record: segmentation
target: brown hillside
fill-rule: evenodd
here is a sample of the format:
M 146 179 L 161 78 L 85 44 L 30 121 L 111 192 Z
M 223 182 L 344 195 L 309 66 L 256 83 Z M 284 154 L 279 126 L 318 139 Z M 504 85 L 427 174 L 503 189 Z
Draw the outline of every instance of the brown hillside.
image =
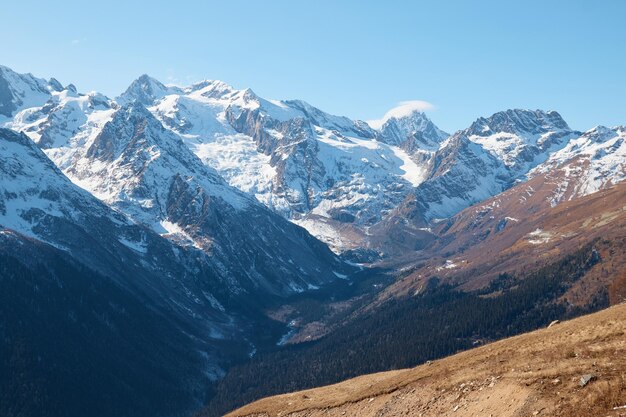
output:
M 585 295 L 592 296 L 601 286 L 605 288 L 624 273 L 626 266 L 626 183 L 621 183 L 591 195 L 564 202 L 552 207 L 551 202 L 559 192 L 560 181 L 553 173 L 532 179 L 482 203 L 464 210 L 434 231 L 440 237 L 428 250 L 428 260 L 423 265 L 388 288 L 381 298 L 414 294 L 427 279 L 434 276 L 462 284 L 465 289 L 479 288 L 501 273 L 533 270 L 563 256 L 592 241 L 598 241 L 597 248 L 603 261 L 568 294 L 574 304 L 585 304 Z
M 626 304 L 621 304 L 600 312 L 556 325 L 548 328 L 507 339 L 411 369 L 387 372 L 363 376 L 334 385 L 263 399 L 233 412 L 228 416 L 252 416 L 256 417 L 285 416 L 424 416 L 499 416 L 565 416 L 569 417 L 588 416 L 626 417 L 626 386 Z M 592 375 L 593 379 L 584 386 L 579 383 L 582 375 Z

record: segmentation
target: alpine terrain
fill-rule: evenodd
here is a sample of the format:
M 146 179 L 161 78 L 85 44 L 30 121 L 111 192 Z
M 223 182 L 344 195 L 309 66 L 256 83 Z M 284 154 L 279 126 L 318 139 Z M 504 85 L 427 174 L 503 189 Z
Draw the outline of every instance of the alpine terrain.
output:
M 0 67 L 0 416 L 219 416 L 266 396 L 308 389 L 375 372 L 337 385 L 269 398 L 237 410 L 232 415 L 584 415 L 618 415 L 625 398 L 623 352 L 623 302 L 626 296 L 626 126 L 596 126 L 582 132 L 572 128 L 556 110 L 510 109 L 479 117 L 466 128 L 447 134 L 427 117 L 420 102 L 404 102 L 377 120 L 363 121 L 328 113 L 302 100 L 273 100 L 213 79 L 185 86 L 167 85 L 145 74 L 135 80 L 116 98 Z M 573 321 L 505 340 L 567 318 Z M 575 318 L 610 306 L 615 306 L 594 316 Z

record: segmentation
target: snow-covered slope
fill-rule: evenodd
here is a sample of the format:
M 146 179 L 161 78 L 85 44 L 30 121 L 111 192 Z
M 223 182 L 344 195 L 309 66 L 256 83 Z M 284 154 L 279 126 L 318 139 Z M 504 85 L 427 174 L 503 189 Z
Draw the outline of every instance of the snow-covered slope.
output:
M 147 111 L 143 103 L 161 103 L 166 109 L 171 100 L 180 99 L 182 109 L 186 104 L 193 110 L 180 116 L 194 118 L 194 129 L 211 135 L 228 134 L 233 141 L 242 138 L 223 118 L 224 103 L 216 109 L 211 107 L 210 97 L 226 97 L 229 104 L 249 105 L 246 97 L 253 93 L 247 91 L 237 92 L 222 83 L 201 83 L 188 88 L 168 87 L 146 76 L 141 76 L 116 102 L 96 93 L 80 94 L 72 87 L 51 91 L 34 106 L 16 111 L 12 119 L 7 119 L 3 125 L 27 134 L 72 180 L 112 207 L 178 244 L 199 248 L 209 254 L 212 270 L 226 280 L 233 291 L 267 291 L 277 294 L 285 294 L 303 290 L 337 278 L 333 272 L 347 268 L 326 247 L 297 226 L 287 221 L 262 205 L 251 195 L 229 185 L 216 170 L 203 163 L 189 148 L 202 155 L 203 148 L 194 149 L 194 134 L 181 133 L 185 128 L 178 124 L 179 131 L 164 127 L 152 112 L 171 124 L 176 123 L 174 114 L 161 112 L 157 106 Z M 297 111 L 259 99 L 276 117 L 287 118 Z M 246 169 L 247 178 L 259 178 L 253 166 Z M 261 161 L 266 155 L 250 149 Z M 237 147 L 238 157 L 246 149 Z M 263 262 L 256 258 L 263 253 Z
M 30 107 L 17 112 L 11 121 L 5 122 L 5 127 L 26 132 L 30 138 L 42 148 L 47 149 L 55 149 L 61 147 L 67 147 L 70 140 L 77 136 L 83 136 L 101 128 L 117 106 L 113 101 L 98 93 L 78 94 L 74 88 L 69 88 L 59 91 L 53 91 L 44 103 L 39 106 Z
M 263 99 L 250 90 L 237 90 L 220 81 L 205 81 L 185 88 L 165 87 L 157 81 L 143 75 L 120 98 L 121 103 L 136 100 L 150 104 L 149 109 L 165 126 L 180 135 L 184 141 L 205 164 L 214 168 L 232 185 L 254 196 L 265 205 L 304 227 L 333 246 L 337 251 L 362 244 L 366 229 L 399 203 L 424 178 L 427 158 L 413 156 L 424 150 L 432 155 L 433 142 L 446 136 L 420 113 L 409 114 L 389 121 L 394 127 L 378 132 L 363 122 L 328 114 L 302 101 L 297 100 L 281 101 Z M 427 142 L 420 142 L 423 128 Z
M 109 114 L 108 110 L 97 111 L 94 117 L 101 121 L 106 119 L 96 114 L 103 113 L 110 116 L 100 129 L 90 129 L 88 123 L 83 133 L 77 135 L 64 146 L 48 149 L 47 153 L 72 180 L 117 210 L 129 216 L 136 222 L 142 224 L 180 244 L 196 247 L 208 254 L 214 271 L 228 282 L 233 291 L 266 291 L 283 294 L 304 290 L 336 278 L 333 271 L 345 268 L 325 246 L 294 225 L 260 204 L 252 197 L 227 184 L 217 172 L 204 164 L 189 149 L 177 134 L 167 129 L 138 101 L 131 101 Z M 263 260 L 259 261 L 258 254 L 263 254 Z
M 551 197 L 551 204 L 555 205 L 561 202 L 590 194 L 606 188 L 623 181 L 626 179 L 626 127 L 620 126 L 610 128 L 599 126 L 583 133 L 580 137 L 572 140 L 562 149 L 550 155 L 547 161 L 530 172 L 529 176 L 546 175 L 559 183 L 556 193 Z
M 540 110 L 533 111 L 516 109 L 496 113 L 488 118 L 478 118 L 464 133 L 470 140 L 481 145 L 485 149 L 504 163 L 514 176 L 525 175 L 528 171 L 546 160 L 550 154 L 562 148 L 573 138 L 579 136 L 580 132 L 573 131 L 556 111 L 545 112 Z
M 83 143 L 71 144 L 66 155 L 56 157 L 57 152 L 51 153 L 56 163 L 80 185 L 108 204 L 127 214 L 136 221 L 160 230 L 150 222 L 166 220 L 171 178 L 176 175 L 190 187 L 203 189 L 212 198 L 239 209 L 254 202 L 251 198 L 226 184 L 217 172 L 202 164 L 184 145 L 178 136 L 167 130 L 136 100 L 119 108 L 99 131 Z
M 59 91 L 63 89 L 60 83 L 53 78 L 48 81 L 34 77 L 32 74 L 18 74 L 9 68 L 0 65 L 0 122 L 10 119 L 14 115 L 16 111 L 26 108 L 40 106 L 47 101 L 52 91 Z
M 430 161 L 427 177 L 398 207 L 376 227 L 377 235 L 391 235 L 404 236 L 395 238 L 418 247 L 429 240 L 423 237 L 423 230 L 442 219 L 447 218 L 476 203 L 500 193 L 518 182 L 526 180 L 529 171 L 544 162 L 555 152 L 564 147 L 580 133 L 571 130 L 558 113 L 526 110 L 509 110 L 495 114 L 488 118 L 480 118 L 468 128 L 457 132 L 443 142 Z M 384 238 L 384 242 L 388 243 L 390 239 Z
M 446 218 L 470 205 L 500 192 L 512 183 L 513 178 L 502 162 L 495 156 L 478 144 L 470 140 L 464 134 L 456 134 L 436 153 L 431 165 L 428 180 L 421 184 L 415 191 L 415 202 L 427 222 L 438 218 Z

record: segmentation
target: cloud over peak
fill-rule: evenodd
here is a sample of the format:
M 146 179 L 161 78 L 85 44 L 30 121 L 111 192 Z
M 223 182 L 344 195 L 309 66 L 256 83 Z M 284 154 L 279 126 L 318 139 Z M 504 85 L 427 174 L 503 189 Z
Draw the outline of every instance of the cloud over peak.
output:
M 415 112 L 423 112 L 435 109 L 435 106 L 431 103 L 421 100 L 412 100 L 408 101 L 404 101 L 400 102 L 393 108 L 386 112 L 384 116 L 380 119 L 366 121 L 373 129 L 380 129 L 386 121 L 392 118 L 399 118 L 411 115 Z

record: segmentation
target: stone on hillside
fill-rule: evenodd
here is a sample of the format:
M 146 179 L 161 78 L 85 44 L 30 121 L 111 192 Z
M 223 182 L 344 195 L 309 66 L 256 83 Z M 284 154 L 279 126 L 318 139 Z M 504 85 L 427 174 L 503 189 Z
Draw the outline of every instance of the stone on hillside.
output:
M 582 387 L 586 386 L 588 383 L 595 379 L 595 376 L 591 374 L 585 374 L 580 378 L 579 385 Z

